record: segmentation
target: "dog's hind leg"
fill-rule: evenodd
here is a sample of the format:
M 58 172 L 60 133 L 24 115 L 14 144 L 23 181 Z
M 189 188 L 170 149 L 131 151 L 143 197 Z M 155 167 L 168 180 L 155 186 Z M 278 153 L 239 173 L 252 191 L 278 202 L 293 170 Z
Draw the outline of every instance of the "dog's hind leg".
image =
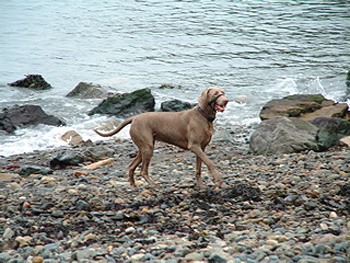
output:
M 159 186 L 153 182 L 150 178 L 148 174 L 148 170 L 151 159 L 153 155 L 153 145 L 144 146 L 146 145 L 144 145 L 142 149 L 140 149 L 142 157 L 142 163 L 141 172 L 141 176 L 152 186 Z
M 136 169 L 142 161 L 142 156 L 139 150 L 136 157 L 130 164 L 129 167 L 129 181 L 131 186 L 133 187 L 137 186 L 135 184 L 134 173 Z

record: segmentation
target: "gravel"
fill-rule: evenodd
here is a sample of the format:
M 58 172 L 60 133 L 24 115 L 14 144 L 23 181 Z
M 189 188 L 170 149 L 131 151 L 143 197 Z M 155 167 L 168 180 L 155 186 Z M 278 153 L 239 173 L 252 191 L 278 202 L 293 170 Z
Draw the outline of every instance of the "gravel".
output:
M 203 180 L 208 186 L 201 188 L 195 185 L 195 158 L 192 153 L 158 142 L 150 168 L 150 176 L 155 182 L 161 184 L 160 188 L 151 188 L 138 176 L 137 188 L 133 189 L 128 185 L 127 170 L 136 149 L 129 140 L 116 141 L 112 139 L 91 144 L 16 155 L 0 158 L 0 262 L 43 262 L 47 263 L 66 262 L 293 262 L 350 262 L 350 153 L 347 148 L 334 148 L 326 152 L 307 152 L 291 154 L 264 156 L 252 155 L 248 149 L 249 128 L 243 127 L 233 127 L 229 129 L 219 129 L 218 135 L 207 148 L 207 153 L 222 174 L 227 187 L 217 190 L 207 169 L 203 165 Z M 61 169 L 50 169 L 49 164 L 59 151 L 72 150 L 82 156 L 92 147 L 113 149 L 111 159 L 113 163 L 90 170 L 83 167 L 97 160 L 87 159 L 77 165 L 69 165 Z

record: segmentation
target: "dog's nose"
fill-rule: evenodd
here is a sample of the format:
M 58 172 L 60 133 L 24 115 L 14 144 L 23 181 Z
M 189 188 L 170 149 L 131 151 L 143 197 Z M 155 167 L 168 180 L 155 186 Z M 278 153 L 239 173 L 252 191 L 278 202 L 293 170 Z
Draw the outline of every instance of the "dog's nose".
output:
M 225 96 L 223 99 L 223 103 L 226 105 L 229 101 Z

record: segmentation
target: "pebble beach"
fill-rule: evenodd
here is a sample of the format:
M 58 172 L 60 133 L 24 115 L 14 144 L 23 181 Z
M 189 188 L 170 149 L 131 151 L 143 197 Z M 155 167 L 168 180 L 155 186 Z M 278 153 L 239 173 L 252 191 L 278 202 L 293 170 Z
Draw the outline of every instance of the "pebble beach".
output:
M 58 149 L 16 155 L 0 158 L 0 262 L 43 262 L 47 263 L 68 262 L 207 262 L 215 263 L 228 262 L 298 262 L 302 263 L 325 262 L 350 262 L 350 153 L 347 148 L 335 148 L 325 152 L 308 152 L 270 156 L 254 155 L 249 152 L 249 132 L 243 127 L 230 128 L 218 127 L 221 135 L 215 136 L 206 151 L 223 177 L 227 187 L 218 190 L 204 165 L 202 178 L 208 187 L 195 186 L 195 157 L 193 153 L 162 143 L 156 143 L 154 154 L 150 167 L 150 177 L 161 186 L 153 189 L 142 178 L 137 177 L 137 188 L 130 188 L 127 179 L 127 170 L 136 149 L 130 140 L 111 139 L 95 142 L 95 146 L 115 149 L 115 154 L 104 166 L 88 169 L 89 162 L 56 170 L 49 170 L 48 162 Z M 40 167 L 47 172 L 33 173 L 18 173 L 20 168 Z M 71 147 L 76 151 L 83 152 L 85 145 Z

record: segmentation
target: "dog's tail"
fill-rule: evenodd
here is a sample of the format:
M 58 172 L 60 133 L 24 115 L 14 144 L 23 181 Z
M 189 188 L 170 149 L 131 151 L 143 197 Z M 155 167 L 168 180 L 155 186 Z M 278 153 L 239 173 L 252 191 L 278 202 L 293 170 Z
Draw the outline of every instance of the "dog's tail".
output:
M 100 132 L 95 129 L 94 130 L 97 134 L 103 137 L 108 137 L 112 136 L 116 134 L 126 126 L 130 124 L 131 122 L 132 124 L 133 118 L 134 117 L 132 117 L 128 119 L 123 122 L 114 130 L 110 132 L 106 133 L 102 133 Z

